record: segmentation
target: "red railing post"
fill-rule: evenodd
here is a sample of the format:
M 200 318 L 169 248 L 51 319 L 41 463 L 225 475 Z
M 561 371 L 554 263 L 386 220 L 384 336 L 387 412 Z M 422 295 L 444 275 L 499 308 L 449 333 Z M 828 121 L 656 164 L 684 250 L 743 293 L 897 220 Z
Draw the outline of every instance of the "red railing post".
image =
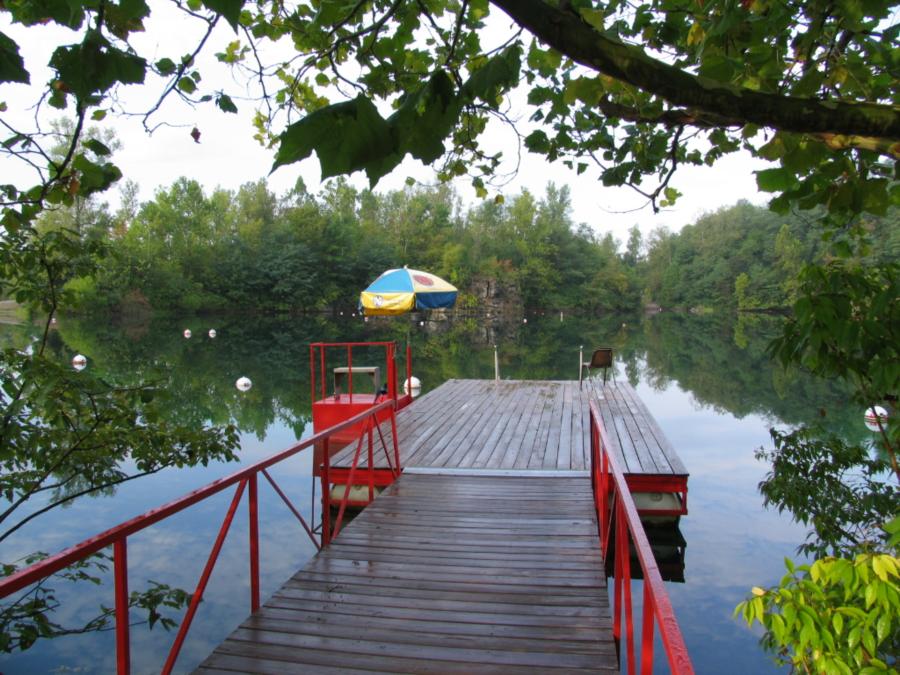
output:
M 620 546 L 619 541 L 621 537 L 620 526 L 617 520 L 617 509 L 614 509 L 614 514 L 610 524 L 616 530 L 613 555 L 614 559 L 614 602 L 613 613 L 614 617 L 613 630 L 614 638 L 619 641 L 621 640 L 622 595 L 623 589 L 622 579 L 623 571 L 623 566 L 622 557 L 619 553 Z
M 339 534 L 344 515 L 349 501 L 350 491 L 359 462 L 364 441 L 366 434 L 364 429 L 358 440 L 349 472 L 347 478 L 344 491 L 335 521 L 333 536 L 335 537 Z
M 116 649 L 117 667 L 117 675 L 128 675 L 130 671 L 130 636 L 128 578 L 127 549 L 126 537 L 122 536 L 113 543 L 114 568 Z
M 352 357 L 352 345 L 347 345 L 347 357 L 348 379 L 348 394 L 350 397 L 352 403 L 353 387 L 353 380 Z
M 411 389 L 412 390 L 410 382 L 412 376 L 411 355 L 411 346 L 407 342 L 406 349 L 406 378 L 405 382 L 411 393 Z
M 200 602 L 234 516 L 247 482 L 246 478 L 239 482 L 238 486 L 220 530 L 196 588 L 191 597 L 191 602 L 179 628 L 178 633 L 162 670 L 163 675 L 167 675 L 171 673 Z
M 325 345 L 320 346 L 320 363 L 321 395 L 321 399 L 325 399 L 327 397 L 326 388 L 326 381 L 325 356 Z
M 608 457 L 605 447 L 600 457 L 601 467 L 600 480 L 601 488 L 600 492 L 602 516 L 604 520 L 605 534 L 602 544 L 604 550 L 608 549 L 612 529 L 611 520 L 612 516 L 610 508 L 610 499 L 614 494 L 614 490 L 611 484 Z
M 248 479 L 249 488 L 248 493 L 249 521 L 249 555 L 251 603 L 251 613 L 257 612 L 260 605 L 260 598 L 259 551 L 258 503 L 257 482 L 258 474 L 253 474 Z
M 626 640 L 626 651 L 628 662 L 628 673 L 633 675 L 635 671 L 635 649 L 630 566 L 630 543 L 629 532 L 622 502 L 621 492 L 617 492 L 616 501 L 617 514 L 616 518 L 617 524 L 616 539 L 619 546 L 617 556 L 622 555 L 622 579 L 624 602 Z
M 374 459 L 373 426 L 377 421 L 376 416 L 372 415 L 367 426 L 368 448 L 367 458 L 369 470 L 368 475 L 368 497 L 370 504 L 374 499 L 374 488 L 375 472 Z
M 316 402 L 316 345 L 309 345 L 309 404 L 311 405 Z
M 323 439 L 323 466 L 321 474 L 322 494 L 322 526 L 321 542 L 322 549 L 330 544 L 330 515 L 331 506 L 330 483 L 330 465 L 329 438 Z
M 392 437 L 392 441 L 394 449 L 396 471 L 396 475 L 399 476 L 402 470 L 400 463 L 399 447 L 397 430 L 396 425 L 395 411 L 391 409 L 390 417 Z
M 397 383 L 397 372 L 396 355 L 393 343 L 389 343 L 388 350 L 388 360 L 390 397 L 394 400 L 395 407 L 399 395 Z
M 653 657 L 654 623 L 653 618 L 655 611 L 655 604 L 652 593 L 652 589 L 645 577 L 643 585 L 643 616 L 642 620 L 643 624 L 641 638 L 641 669 L 642 675 L 652 675 Z

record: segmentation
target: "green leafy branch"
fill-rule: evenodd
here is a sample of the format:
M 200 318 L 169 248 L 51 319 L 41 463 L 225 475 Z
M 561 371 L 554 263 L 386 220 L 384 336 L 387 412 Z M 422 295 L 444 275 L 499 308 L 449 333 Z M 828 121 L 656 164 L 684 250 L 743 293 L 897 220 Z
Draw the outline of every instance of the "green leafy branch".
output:
M 16 599 L 0 604 L 0 652 L 10 653 L 29 649 L 39 640 L 86 633 L 110 631 L 115 628 L 115 609 L 102 605 L 98 614 L 82 624 L 74 626 L 65 626 L 53 620 L 52 615 L 61 605 L 55 589 L 49 585 L 53 580 L 74 583 L 91 583 L 99 586 L 103 582 L 99 575 L 108 572 L 113 559 L 102 550 L 35 584 Z M 130 622 L 132 626 L 146 624 L 151 629 L 158 624 L 168 631 L 178 625 L 176 620 L 163 613 L 163 609 L 180 610 L 188 606 L 192 597 L 186 591 L 150 580 L 148 589 L 129 593 L 128 608 L 134 610 L 144 610 L 146 618 Z M 4 576 L 10 575 L 20 567 L 34 564 L 47 557 L 46 553 L 38 552 L 25 557 L 20 564 L 2 564 L 0 568 Z
M 755 587 L 751 598 L 739 604 L 734 612 L 751 625 L 757 622 L 767 631 L 761 641 L 767 649 L 777 654 L 779 663 L 788 664 L 803 672 L 847 675 L 885 673 L 897 673 L 896 658 L 900 645 L 900 561 L 895 554 L 870 552 L 860 554 L 851 559 L 837 558 L 822 558 L 809 565 L 795 566 L 789 559 L 784 560 L 788 571 L 778 586 L 766 589 Z M 900 526 L 900 518 L 896 518 L 886 526 L 892 532 L 895 553 Z
M 371 100 L 361 95 L 352 100 L 326 106 L 317 110 L 287 128 L 281 138 L 273 169 L 302 160 L 315 151 L 322 167 L 323 178 L 364 170 L 372 185 L 396 167 L 407 154 L 429 164 L 445 154 L 444 140 L 458 124 L 463 107 L 480 100 L 493 106 L 502 91 L 507 90 L 517 82 L 520 64 L 520 49 L 513 46 L 487 61 L 457 90 L 450 77 L 443 71 L 436 72 L 422 88 L 407 95 L 395 113 L 384 120 Z
M 766 506 L 774 506 L 781 512 L 787 510 L 796 520 L 812 527 L 806 542 L 798 548 L 802 553 L 820 555 L 851 555 L 862 547 L 884 543 L 871 538 L 885 535 L 879 525 L 895 515 L 899 496 L 898 487 L 885 477 L 890 465 L 884 458 L 870 456 L 870 448 L 861 444 L 852 444 L 835 435 L 827 435 L 806 426 L 789 432 L 770 431 L 775 447 L 770 451 L 759 449 L 756 458 L 770 463 L 771 469 L 758 486 Z

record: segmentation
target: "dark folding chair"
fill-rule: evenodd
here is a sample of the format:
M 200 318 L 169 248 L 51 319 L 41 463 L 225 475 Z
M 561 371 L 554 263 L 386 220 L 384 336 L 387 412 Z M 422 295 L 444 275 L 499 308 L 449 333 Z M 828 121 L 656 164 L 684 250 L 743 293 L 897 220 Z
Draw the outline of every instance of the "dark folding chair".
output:
M 596 348 L 593 352 L 590 360 L 582 363 L 579 380 L 580 386 L 584 372 L 587 371 L 588 379 L 590 379 L 592 371 L 596 369 L 603 369 L 603 384 L 606 385 L 608 372 L 613 366 L 613 349 L 606 347 L 601 348 Z M 613 379 L 615 378 L 614 369 L 613 371 Z

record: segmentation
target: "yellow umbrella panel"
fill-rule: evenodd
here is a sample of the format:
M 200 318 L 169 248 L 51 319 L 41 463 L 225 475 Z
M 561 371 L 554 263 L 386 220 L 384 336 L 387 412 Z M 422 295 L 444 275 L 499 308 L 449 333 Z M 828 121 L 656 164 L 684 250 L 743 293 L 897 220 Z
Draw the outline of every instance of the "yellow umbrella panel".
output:
M 412 311 L 415 306 L 415 294 L 411 292 L 385 293 L 374 293 L 367 291 L 362 291 L 360 301 L 365 314 L 371 316 L 380 316 L 399 315 Z

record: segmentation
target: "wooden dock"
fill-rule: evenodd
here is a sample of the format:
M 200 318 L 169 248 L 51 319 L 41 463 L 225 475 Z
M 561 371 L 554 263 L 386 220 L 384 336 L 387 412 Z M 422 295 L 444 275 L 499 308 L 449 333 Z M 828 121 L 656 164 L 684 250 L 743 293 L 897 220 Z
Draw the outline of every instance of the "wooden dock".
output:
M 679 493 L 665 509 L 653 505 L 641 513 L 677 515 L 686 513 L 688 473 L 645 406 L 627 383 L 580 388 L 578 382 L 450 380 L 395 415 L 403 473 L 331 542 L 226 639 L 199 668 L 199 672 L 310 673 L 324 672 L 503 673 L 569 671 L 618 672 L 618 654 L 613 636 L 606 576 L 590 479 L 590 396 L 597 398 L 603 423 L 631 491 Z M 355 444 L 333 454 L 329 476 L 336 485 L 348 482 Z M 381 452 L 373 463 L 391 482 L 393 477 Z
M 618 672 L 618 665 L 590 481 L 580 477 L 549 477 L 538 471 L 529 476 L 476 476 L 417 474 L 410 468 L 269 600 L 206 659 L 197 672 L 309 673 L 330 672 L 501 673 L 571 671 Z
M 582 389 L 577 381 L 531 381 L 449 380 L 397 413 L 397 427 L 402 467 L 471 470 L 525 469 L 586 472 L 590 468 L 589 403 L 591 395 L 597 398 L 605 427 L 633 492 L 677 493 L 686 508 L 688 472 L 645 405 L 629 384 L 609 382 L 605 385 L 585 383 Z M 332 467 L 348 469 L 352 461 L 352 448 L 347 448 L 332 457 Z M 376 455 L 376 467 L 387 468 L 382 455 Z M 368 466 L 363 456 L 360 466 Z

